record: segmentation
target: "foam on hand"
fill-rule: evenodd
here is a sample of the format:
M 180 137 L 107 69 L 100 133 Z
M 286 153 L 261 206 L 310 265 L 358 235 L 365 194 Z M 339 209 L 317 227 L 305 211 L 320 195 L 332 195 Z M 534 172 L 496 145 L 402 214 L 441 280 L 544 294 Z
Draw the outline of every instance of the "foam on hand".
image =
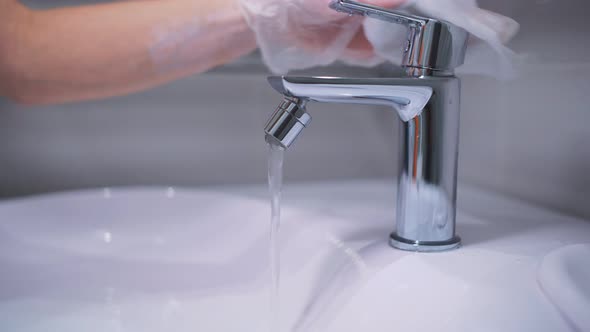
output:
M 504 45 L 513 38 L 519 29 L 519 24 L 510 18 L 478 7 L 476 0 L 409 0 L 403 11 L 447 21 L 468 31 L 473 37 L 468 46 L 465 63 L 460 69 L 461 72 L 487 75 L 501 79 L 509 79 L 515 75 L 514 64 L 519 58 L 516 54 Z M 407 39 L 407 27 L 396 25 L 372 19 L 365 19 L 364 24 L 365 34 L 373 46 L 378 56 L 398 65 L 401 61 L 403 46 Z

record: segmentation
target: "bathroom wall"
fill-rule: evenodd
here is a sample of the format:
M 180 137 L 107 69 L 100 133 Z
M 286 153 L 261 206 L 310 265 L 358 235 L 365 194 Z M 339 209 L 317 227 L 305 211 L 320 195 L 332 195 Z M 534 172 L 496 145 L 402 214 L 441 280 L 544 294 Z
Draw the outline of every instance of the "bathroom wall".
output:
M 0 99 L 0 195 L 5 197 L 50 191 L 97 186 L 128 185 L 175 185 L 190 186 L 243 183 L 265 183 L 266 149 L 263 142 L 262 127 L 268 115 L 281 99 L 265 83 L 266 73 L 255 55 L 227 67 L 138 94 L 101 101 L 46 107 L 22 107 Z M 527 59 L 519 67 L 520 77 L 507 83 L 472 75 L 463 75 L 463 103 L 460 162 L 460 182 L 479 185 L 572 214 L 590 218 L 590 129 L 590 111 L 586 100 L 590 85 L 590 45 L 589 41 L 590 25 L 585 17 L 590 7 L 585 0 L 537 1 L 528 0 L 500 1 L 481 1 L 484 6 L 511 14 L 522 24 L 522 31 L 510 46 Z M 289 182 L 334 179 L 393 177 L 397 166 L 397 119 L 391 111 L 354 106 L 315 105 L 310 110 L 314 122 L 287 156 L 286 173 Z M 379 75 L 384 67 L 372 71 L 335 67 L 322 70 L 326 74 Z
M 590 3 L 584 0 L 538 1 L 516 0 L 511 2 L 495 1 L 484 1 L 487 7 L 500 9 L 513 15 L 521 24 L 521 31 L 510 46 L 524 57 L 524 63 L 517 68 L 520 72 L 519 78 L 510 82 L 497 82 L 489 79 L 467 76 L 464 83 L 464 105 L 462 114 L 461 177 L 463 181 L 480 184 L 517 197 L 582 216 L 590 217 L 590 126 L 590 108 L 587 101 L 590 83 L 590 23 L 587 19 Z

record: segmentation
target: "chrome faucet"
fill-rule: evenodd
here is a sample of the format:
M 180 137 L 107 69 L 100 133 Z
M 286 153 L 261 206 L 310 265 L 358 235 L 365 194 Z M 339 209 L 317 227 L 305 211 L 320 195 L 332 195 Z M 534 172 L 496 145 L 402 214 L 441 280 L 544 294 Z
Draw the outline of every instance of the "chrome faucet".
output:
M 308 102 L 348 103 L 358 104 L 385 105 L 395 109 L 402 120 L 400 162 L 395 230 L 390 236 L 390 243 L 393 247 L 404 250 L 426 252 L 444 251 L 459 247 L 461 239 L 455 233 L 456 194 L 460 100 L 460 81 L 454 74 L 454 69 L 463 64 L 468 34 L 465 30 L 444 21 L 409 15 L 348 0 L 335 0 L 330 4 L 333 9 L 347 13 L 365 16 L 407 26 L 408 36 L 402 63 L 407 75 L 397 78 L 334 78 L 312 77 L 270 77 L 269 82 L 274 89 L 284 95 L 284 99 L 271 117 L 265 128 L 266 141 L 289 148 L 312 119 L 305 109 Z

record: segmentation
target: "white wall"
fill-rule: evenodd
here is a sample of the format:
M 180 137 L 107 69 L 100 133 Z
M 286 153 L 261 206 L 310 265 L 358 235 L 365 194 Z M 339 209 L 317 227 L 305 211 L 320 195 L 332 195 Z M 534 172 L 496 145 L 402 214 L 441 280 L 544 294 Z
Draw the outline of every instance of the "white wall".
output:
M 587 18 L 590 6 L 586 0 L 563 0 L 559 1 L 512 1 L 512 8 L 504 8 L 514 15 L 522 26 L 520 33 L 511 46 L 526 58 L 526 63 L 519 67 L 521 74 L 517 80 L 510 82 L 501 82 L 475 77 L 466 77 L 464 81 L 464 101 L 462 121 L 461 170 L 462 180 L 485 185 L 497 190 L 531 201 L 583 216 L 590 217 L 590 107 L 587 100 L 590 89 L 590 22 Z
M 240 65 L 231 68 L 177 82 L 161 88 L 135 95 L 96 102 L 38 108 L 23 108 L 0 100 L 0 194 L 6 196 L 93 186 L 148 184 L 177 185 L 194 185 L 228 183 L 264 183 L 266 156 L 262 130 L 266 118 L 281 98 L 265 84 L 265 73 L 255 65 Z M 511 47 L 528 57 L 527 63 L 521 66 L 522 77 L 512 82 L 501 82 L 474 76 L 464 76 L 460 163 L 460 180 L 480 185 L 573 214 L 590 218 L 590 129 L 590 110 L 586 101 L 590 92 L 590 24 L 586 18 L 590 6 L 583 0 L 498 2 L 489 0 L 484 5 L 513 14 L 522 24 L 522 30 Z M 394 176 L 397 162 L 397 129 L 395 115 L 391 112 L 360 107 L 315 105 L 310 110 L 314 122 L 288 156 L 287 173 L 289 182 L 333 178 Z M 342 68 L 333 68 L 331 74 L 341 74 Z

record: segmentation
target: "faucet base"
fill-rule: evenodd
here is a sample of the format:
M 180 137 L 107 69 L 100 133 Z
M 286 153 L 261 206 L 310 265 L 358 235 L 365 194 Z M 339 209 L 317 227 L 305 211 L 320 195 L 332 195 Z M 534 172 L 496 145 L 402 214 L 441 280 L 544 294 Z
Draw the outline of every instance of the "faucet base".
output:
M 397 249 L 408 251 L 419 252 L 438 252 L 451 250 L 459 248 L 461 245 L 461 238 L 456 236 L 448 241 L 414 241 L 403 238 L 399 236 L 395 233 L 390 234 L 390 240 L 389 242 L 391 246 Z

